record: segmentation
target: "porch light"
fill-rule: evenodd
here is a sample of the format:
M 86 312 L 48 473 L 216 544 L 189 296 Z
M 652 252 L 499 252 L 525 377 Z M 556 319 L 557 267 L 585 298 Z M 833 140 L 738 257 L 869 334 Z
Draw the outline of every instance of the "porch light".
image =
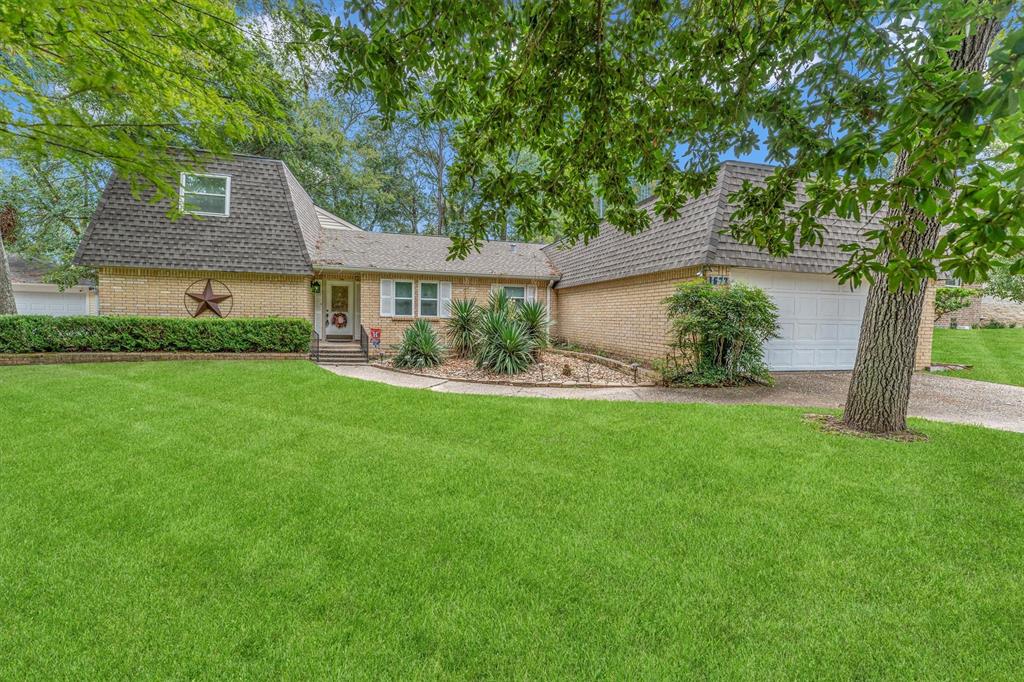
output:
M 321 289 L 321 282 L 318 280 L 312 280 L 310 284 L 310 289 L 311 293 L 316 294 L 320 293 Z

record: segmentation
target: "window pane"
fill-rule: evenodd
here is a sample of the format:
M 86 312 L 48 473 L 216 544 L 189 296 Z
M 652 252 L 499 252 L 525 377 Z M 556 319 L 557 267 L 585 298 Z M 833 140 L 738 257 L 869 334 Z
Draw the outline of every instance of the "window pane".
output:
M 401 316 L 412 316 L 413 312 L 413 305 L 411 299 L 395 299 L 395 314 Z
M 184 190 L 187 192 L 198 192 L 210 194 L 218 194 L 222 195 L 226 194 L 227 179 L 222 177 L 211 177 L 196 175 L 190 175 L 186 174 L 184 177 Z
M 525 287 L 504 287 L 507 296 L 512 299 L 525 300 Z
M 436 283 L 421 283 L 421 298 L 428 299 L 436 299 L 438 286 Z
M 412 282 L 406 282 L 396 281 L 394 285 L 395 287 L 395 299 L 399 298 L 412 299 L 413 295 Z
M 420 314 L 424 316 L 437 316 L 438 312 L 438 303 L 436 299 L 432 300 L 421 299 L 420 306 Z
M 348 311 L 349 307 L 349 288 L 346 286 L 335 286 L 331 288 L 331 310 L 337 312 Z
M 222 196 L 217 196 L 185 193 L 184 198 L 184 209 L 188 211 L 218 214 L 222 215 L 226 213 L 226 198 Z

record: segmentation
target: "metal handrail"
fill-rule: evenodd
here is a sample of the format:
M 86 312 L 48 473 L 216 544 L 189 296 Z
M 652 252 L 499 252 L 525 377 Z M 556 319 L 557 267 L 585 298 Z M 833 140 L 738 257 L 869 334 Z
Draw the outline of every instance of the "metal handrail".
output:
M 360 338 L 359 342 L 361 351 L 368 357 L 368 351 L 369 345 L 368 336 L 365 327 L 362 325 L 360 325 Z
M 315 362 L 319 362 L 320 356 L 320 337 L 314 328 L 312 331 L 311 329 L 310 346 L 310 356 Z

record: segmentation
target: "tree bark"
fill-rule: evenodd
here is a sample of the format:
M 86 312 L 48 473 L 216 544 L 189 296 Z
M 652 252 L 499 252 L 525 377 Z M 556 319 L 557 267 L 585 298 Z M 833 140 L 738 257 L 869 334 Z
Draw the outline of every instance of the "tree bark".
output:
M 17 313 L 11 280 L 11 274 L 8 260 L 2 238 L 0 238 L 0 315 L 12 315 Z
M 884 274 L 870 287 L 861 330 L 857 356 L 843 416 L 844 423 L 857 430 L 880 434 L 898 432 L 906 429 L 906 418 L 914 369 L 918 332 L 921 321 L 926 282 L 912 288 L 902 286 L 890 292 L 888 277 Z M 890 207 L 889 214 L 894 220 L 896 229 L 901 230 L 900 247 L 910 257 L 919 257 L 936 246 L 940 230 L 937 222 L 928 218 L 914 207 L 905 203 L 897 208 Z M 958 50 L 950 56 L 953 70 L 980 71 L 984 68 L 989 50 L 1001 26 L 1001 20 L 990 19 L 981 23 L 978 31 L 963 40 Z M 899 179 L 912 170 L 907 163 L 908 155 L 905 151 L 899 157 L 893 171 L 893 179 Z

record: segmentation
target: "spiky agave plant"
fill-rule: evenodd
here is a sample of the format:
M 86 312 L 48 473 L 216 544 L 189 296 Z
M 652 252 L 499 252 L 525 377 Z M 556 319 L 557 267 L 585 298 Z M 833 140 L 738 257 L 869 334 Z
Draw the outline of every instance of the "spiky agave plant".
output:
M 471 357 L 476 349 L 477 329 L 481 311 L 475 299 L 452 299 L 450 306 L 450 318 L 447 323 L 446 330 L 446 335 L 449 348 L 459 357 Z
M 548 344 L 548 333 L 549 323 L 546 306 L 538 301 L 528 301 L 516 307 L 516 318 L 525 329 L 534 342 L 535 349 L 545 348 Z
M 411 326 L 406 329 L 394 360 L 395 367 L 403 368 L 426 368 L 433 367 L 441 363 L 444 349 L 433 327 L 425 320 L 420 319 L 415 321 Z
M 490 292 L 488 299 L 488 310 L 507 315 L 512 313 L 513 304 L 503 287 L 498 287 Z
M 477 343 L 476 360 L 478 366 L 502 374 L 515 374 L 525 371 L 533 362 L 534 341 L 521 323 L 502 311 L 489 309 L 481 315 Z

